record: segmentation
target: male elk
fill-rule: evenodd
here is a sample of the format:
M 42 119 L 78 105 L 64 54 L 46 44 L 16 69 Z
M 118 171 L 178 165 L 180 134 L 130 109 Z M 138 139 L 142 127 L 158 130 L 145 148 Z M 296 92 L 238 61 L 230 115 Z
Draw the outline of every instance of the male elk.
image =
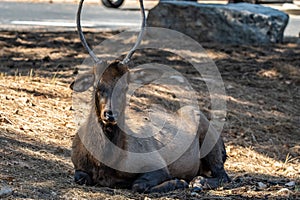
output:
M 202 188 L 216 188 L 222 183 L 229 182 L 230 179 L 224 169 L 224 163 L 226 159 L 226 153 L 223 141 L 220 137 L 216 143 L 211 152 L 203 158 L 200 158 L 200 147 L 208 131 L 214 131 L 209 128 L 209 121 L 201 114 L 199 120 L 199 127 L 197 132 L 197 136 L 191 145 L 181 157 L 174 162 L 162 168 L 142 173 L 138 173 L 124 172 L 110 167 L 101 162 L 87 149 L 86 144 L 96 142 L 91 140 L 95 137 L 100 138 L 97 144 L 100 150 L 97 152 L 109 158 L 118 165 L 126 165 L 126 155 L 121 157 L 112 150 L 106 149 L 107 139 L 120 148 L 124 150 L 140 152 L 146 152 L 146 147 L 136 143 L 126 135 L 119 125 L 124 123 L 124 102 L 126 102 L 126 94 L 128 84 L 136 79 L 145 84 L 152 82 L 161 72 L 154 72 L 148 73 L 147 70 L 141 71 L 138 70 L 134 71 L 128 68 L 127 63 L 141 39 L 140 36 L 134 48 L 129 53 L 123 61 L 114 61 L 108 64 L 99 60 L 87 44 L 81 29 L 80 21 L 80 17 L 82 6 L 84 0 L 81 0 L 77 15 L 77 26 L 80 37 L 83 44 L 96 64 L 90 72 L 78 76 L 75 82 L 72 83 L 71 88 L 78 92 L 86 91 L 88 88 L 93 87 L 92 97 L 92 106 L 88 116 L 77 132 L 73 141 L 72 150 L 72 159 L 75 169 L 75 182 L 79 184 L 107 186 L 108 187 L 128 188 L 138 192 L 164 192 L 180 188 L 184 188 L 188 185 L 186 181 L 191 181 L 194 177 L 211 173 L 211 177 L 201 179 Z M 145 15 L 142 0 L 140 0 L 141 9 L 143 14 L 143 20 L 142 31 L 145 26 Z M 120 87 L 118 90 L 119 97 L 115 100 L 112 96 L 116 86 Z M 159 162 L 166 162 L 158 155 L 157 159 L 153 158 Z M 190 115 L 185 118 L 189 120 Z M 101 71 L 103 67 L 107 69 Z

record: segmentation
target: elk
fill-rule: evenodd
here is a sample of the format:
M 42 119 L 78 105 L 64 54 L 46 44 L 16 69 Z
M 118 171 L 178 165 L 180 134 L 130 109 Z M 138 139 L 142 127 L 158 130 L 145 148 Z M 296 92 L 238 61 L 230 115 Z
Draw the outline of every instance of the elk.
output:
M 203 114 L 200 114 L 198 130 L 194 130 L 197 136 L 185 153 L 176 160 L 170 164 L 158 169 L 146 171 L 142 173 L 135 173 L 116 169 L 109 166 L 95 158 L 95 154 L 91 153 L 87 148 L 87 144 L 97 143 L 97 154 L 101 154 L 102 157 L 109 157 L 112 162 L 119 166 L 128 164 L 126 155 L 121 155 L 107 147 L 109 144 L 108 140 L 121 149 L 130 151 L 141 152 L 146 151 L 146 144 L 141 146 L 137 143 L 124 132 L 120 125 L 124 123 L 124 114 L 125 110 L 122 102 L 126 102 L 126 97 L 127 87 L 130 82 L 137 79 L 144 84 L 148 84 L 162 73 L 151 69 L 141 71 L 129 69 L 127 64 L 140 42 L 146 22 L 145 13 L 142 0 L 140 0 L 140 5 L 143 17 L 142 29 L 136 43 L 127 55 L 123 61 L 117 60 L 110 62 L 100 60 L 88 46 L 81 28 L 80 19 L 82 5 L 84 0 L 80 0 L 77 16 L 77 27 L 81 41 L 95 63 L 94 67 L 89 72 L 77 76 L 76 80 L 71 85 L 71 89 L 77 92 L 82 92 L 87 90 L 92 86 L 92 99 L 90 111 L 85 121 L 77 131 L 73 140 L 71 159 L 74 165 L 75 171 L 74 179 L 77 184 L 96 185 L 117 188 L 127 188 L 139 193 L 161 192 L 165 192 L 181 188 L 186 188 L 191 180 L 195 177 L 211 173 L 211 177 L 201 178 L 201 185 L 205 188 L 217 188 L 221 184 L 231 181 L 224 168 L 224 163 L 226 159 L 226 152 L 222 138 L 219 138 L 209 154 L 200 159 L 200 147 L 207 132 L 214 130 L 209 129 L 209 122 Z M 152 158 L 154 162 L 167 162 L 158 154 L 156 158 Z M 118 86 L 118 98 L 113 98 L 113 92 Z M 185 118 L 188 123 L 194 118 L 187 114 Z M 146 166 L 141 164 L 141 168 L 149 167 L 150 170 L 152 166 Z

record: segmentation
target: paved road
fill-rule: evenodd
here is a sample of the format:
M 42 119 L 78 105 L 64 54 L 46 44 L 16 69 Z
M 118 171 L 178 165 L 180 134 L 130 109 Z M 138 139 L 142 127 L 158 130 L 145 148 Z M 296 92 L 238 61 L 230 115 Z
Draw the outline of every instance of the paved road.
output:
M 77 4 L 60 4 L 38 3 L 22 3 L 4 2 L 0 2 L 0 27 L 3 26 L 7 27 L 16 25 L 35 26 L 43 26 L 66 27 L 75 27 L 75 16 L 77 8 Z M 88 4 L 84 6 L 82 18 L 82 25 L 86 27 L 103 28 L 110 28 L 114 29 L 121 28 L 134 28 L 139 26 L 140 22 L 140 14 L 139 10 L 130 10 L 108 9 L 99 4 Z
M 77 4 L 60 4 L 56 3 L 52 4 L 46 3 L 26 3 L 0 2 L 0 27 L 6 28 L 13 27 L 13 28 L 23 26 L 28 27 L 37 26 L 37 27 L 41 26 L 50 28 L 53 27 L 64 27 L 75 28 L 75 15 L 77 8 Z M 128 6 L 123 9 L 108 9 L 99 4 L 86 4 L 84 7 L 82 19 L 82 26 L 87 27 L 106 29 L 117 29 L 136 28 L 140 26 L 140 14 L 137 6 L 129 7 L 134 9 L 128 9 Z M 300 30 L 300 15 L 290 15 L 290 22 L 285 32 L 285 36 L 294 36 L 298 37 Z

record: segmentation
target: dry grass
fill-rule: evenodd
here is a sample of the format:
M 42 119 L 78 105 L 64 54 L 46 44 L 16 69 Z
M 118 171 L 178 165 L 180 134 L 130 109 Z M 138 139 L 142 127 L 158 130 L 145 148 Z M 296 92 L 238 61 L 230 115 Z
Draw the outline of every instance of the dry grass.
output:
M 214 44 L 204 44 L 210 57 L 214 59 L 222 75 L 228 95 L 228 106 L 227 121 L 224 128 L 224 137 L 229 158 L 225 167 L 234 181 L 219 189 L 192 195 L 189 190 L 172 192 L 165 194 L 139 195 L 126 190 L 94 187 L 79 186 L 73 183 L 73 167 L 70 160 L 70 146 L 76 127 L 73 121 L 72 94 L 68 86 L 78 71 L 73 66 L 80 64 L 85 55 L 75 33 L 71 32 L 15 32 L 1 31 L 0 36 L 1 40 L 0 47 L 1 72 L 0 81 L 0 155 L 0 186 L 6 185 L 13 189 L 13 193 L 7 198 L 12 199 L 23 199 L 27 198 L 40 199 L 148 199 L 257 199 L 265 198 L 272 199 L 298 199 L 300 195 L 299 187 L 300 181 L 300 117 L 299 113 L 300 97 L 299 89 L 300 79 L 300 47 L 294 44 L 273 45 L 269 47 L 247 46 L 225 46 Z M 96 38 L 92 33 L 88 33 L 87 38 L 95 44 L 114 33 L 97 33 Z M 204 89 L 199 95 L 204 112 L 209 110 L 209 100 Z M 171 55 L 152 52 L 148 53 L 147 61 Z M 185 64 L 174 56 L 166 62 L 176 65 Z M 201 91 L 200 82 L 194 81 L 193 86 Z M 193 77 L 193 71 L 187 71 L 187 77 Z M 291 181 L 295 181 L 295 185 L 287 186 Z

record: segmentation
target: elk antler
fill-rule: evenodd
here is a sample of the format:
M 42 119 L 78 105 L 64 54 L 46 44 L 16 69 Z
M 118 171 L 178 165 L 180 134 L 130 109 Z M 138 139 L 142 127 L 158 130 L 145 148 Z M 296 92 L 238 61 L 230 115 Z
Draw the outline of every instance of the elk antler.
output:
M 140 44 L 142 40 L 142 38 L 144 34 L 144 32 L 146 28 L 146 16 L 144 7 L 143 2 L 143 0 L 139 0 L 141 13 L 142 15 L 142 19 L 143 17 L 142 21 L 141 30 L 138 36 L 137 40 L 135 44 L 132 48 L 128 53 L 124 59 L 123 58 L 122 64 L 125 64 L 129 62 L 136 49 Z
M 90 55 L 95 63 L 96 63 L 102 62 L 95 54 L 88 45 L 83 33 L 81 25 L 81 12 L 84 0 L 81 0 L 79 4 L 78 10 L 77 13 L 77 18 L 76 23 L 77 21 L 77 28 L 80 39 L 83 45 Z M 138 36 L 137 40 L 135 44 L 132 48 L 128 53 L 124 59 L 123 58 L 122 64 L 127 64 L 130 60 L 136 49 L 139 45 L 141 43 L 142 37 L 143 37 L 146 25 L 146 16 L 144 7 L 143 2 L 143 0 L 139 0 L 141 12 L 143 18 L 142 23 L 141 30 Z
M 80 39 L 82 43 L 82 44 L 88 52 L 89 54 L 92 58 L 95 63 L 97 63 L 102 62 L 99 59 L 91 49 L 87 43 L 86 40 L 82 31 L 81 24 L 81 12 L 84 0 L 81 0 L 79 4 L 78 10 L 77 13 L 77 21 L 76 19 L 77 24 L 77 28 Z

